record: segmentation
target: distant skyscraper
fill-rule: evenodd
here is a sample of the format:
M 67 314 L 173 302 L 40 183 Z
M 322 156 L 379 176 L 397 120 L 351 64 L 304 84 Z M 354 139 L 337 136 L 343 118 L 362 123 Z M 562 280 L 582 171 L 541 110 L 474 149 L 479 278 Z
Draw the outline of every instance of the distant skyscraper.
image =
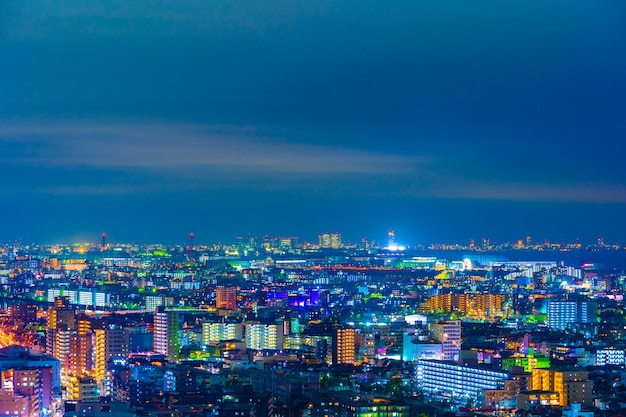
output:
M 394 229 L 389 229 L 387 234 L 388 240 L 388 247 L 394 247 L 396 243 L 395 242 L 395 233 Z
M 338 249 L 343 247 L 343 243 L 342 238 L 340 233 L 336 232 L 334 233 L 325 233 L 319 236 L 319 246 L 322 248 L 327 248 Z
M 162 354 L 169 358 L 176 358 L 179 353 L 180 347 L 180 325 L 178 313 L 175 311 L 169 311 L 162 307 L 157 307 L 155 311 L 154 320 L 154 348 L 156 353 Z

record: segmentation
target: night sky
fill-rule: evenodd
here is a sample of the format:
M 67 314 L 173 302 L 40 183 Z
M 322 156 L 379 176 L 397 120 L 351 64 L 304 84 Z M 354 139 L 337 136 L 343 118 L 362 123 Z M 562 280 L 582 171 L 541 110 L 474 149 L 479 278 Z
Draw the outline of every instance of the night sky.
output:
M 504 1 L 243 0 L 4 0 L 0 9 L 0 160 L 2 223 L 0 241 L 50 242 L 97 241 L 102 231 L 113 241 L 184 243 L 192 230 L 198 243 L 233 240 L 235 235 L 298 235 L 310 241 L 324 231 L 340 231 L 348 240 L 385 239 L 387 229 L 394 228 L 400 243 L 461 242 L 488 237 L 495 241 L 516 240 L 531 235 L 535 241 L 584 239 L 626 242 L 626 3 L 622 1 Z

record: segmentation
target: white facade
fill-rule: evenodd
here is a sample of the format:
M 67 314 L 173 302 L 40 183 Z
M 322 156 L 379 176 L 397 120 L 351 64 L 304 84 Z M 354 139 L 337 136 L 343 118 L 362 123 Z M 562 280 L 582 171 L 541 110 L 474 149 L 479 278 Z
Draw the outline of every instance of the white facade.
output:
M 426 392 L 456 398 L 472 399 L 476 400 L 482 395 L 485 390 L 501 389 L 505 380 L 509 377 L 508 373 L 502 371 L 462 366 L 448 361 L 420 360 L 418 363 L 416 376 L 418 385 Z

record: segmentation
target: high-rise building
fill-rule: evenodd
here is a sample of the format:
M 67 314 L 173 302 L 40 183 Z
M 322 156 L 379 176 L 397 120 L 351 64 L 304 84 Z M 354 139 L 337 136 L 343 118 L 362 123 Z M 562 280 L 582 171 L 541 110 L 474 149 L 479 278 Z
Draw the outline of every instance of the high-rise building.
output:
M 47 354 L 43 354 L 40 352 L 36 352 L 21 346 L 14 345 L 0 349 L 0 371 L 11 369 L 34 368 L 52 368 L 52 382 L 53 390 L 60 391 L 61 387 L 60 376 L 60 364 L 58 359 Z
M 0 392 L 0 412 L 3 415 L 9 415 L 12 417 L 43 417 L 39 410 L 37 402 L 37 395 L 25 396 L 11 390 L 3 389 Z
M 242 323 L 202 323 L 202 345 L 207 346 L 214 342 L 229 340 L 243 340 L 243 327 Z
M 395 233 L 394 229 L 389 229 L 387 235 L 388 239 L 388 243 L 387 244 L 388 248 L 392 248 L 396 245 L 395 238 Z
M 69 353 L 69 339 L 69 335 L 77 331 L 77 320 L 76 313 L 72 308 L 68 297 L 64 296 L 55 297 L 54 304 L 49 310 L 48 315 L 46 335 L 46 352 L 56 357 L 63 357 L 60 355 Z M 58 343 L 61 338 L 65 343 L 62 349 L 59 348 Z M 63 331 L 63 335 L 58 334 Z
M 319 246 L 322 248 L 327 248 L 338 249 L 343 247 L 343 244 L 341 234 L 337 232 L 333 233 L 325 233 L 319 236 Z
M 588 380 L 588 371 L 565 371 L 549 369 L 533 369 L 529 389 L 536 391 L 554 392 L 558 394 L 559 405 L 565 407 L 577 402 L 584 406 L 591 405 L 593 401 L 592 392 L 592 383 Z
M 237 287 L 218 287 L 216 290 L 216 307 L 219 309 L 226 309 L 233 310 L 237 309 Z
M 127 359 L 129 354 L 127 340 L 128 337 L 127 330 L 116 324 L 108 324 L 102 329 L 97 329 L 94 331 L 95 347 L 95 361 L 94 376 L 103 394 L 106 395 L 110 394 L 105 388 L 105 379 L 107 375 L 107 365 L 111 359 L 116 358 Z
M 354 364 L 355 360 L 355 328 L 336 328 L 333 333 L 332 348 L 332 362 L 334 365 L 343 364 Z
M 52 388 L 52 368 L 19 368 L 2 371 L 2 385 L 3 389 L 0 392 L 0 413 L 3 415 L 37 417 L 48 416 L 51 409 L 53 393 Z
M 246 348 L 257 350 L 268 349 L 283 349 L 284 345 L 283 325 L 270 324 L 246 323 L 245 330 L 245 338 Z
M 445 360 L 454 361 L 458 360 L 461 347 L 461 321 L 457 320 L 450 321 L 442 321 L 430 324 L 429 327 L 433 337 L 436 341 L 442 344 L 442 359 Z
M 161 306 L 156 308 L 154 318 L 154 349 L 156 353 L 160 353 L 171 359 L 178 356 L 180 348 L 180 322 L 178 313 L 175 311 L 167 310 Z
M 89 376 L 70 376 L 68 380 L 66 388 L 67 390 L 67 399 L 71 401 L 94 402 L 100 402 L 100 394 L 98 386 L 95 379 Z
M 595 323 L 597 316 L 597 306 L 595 302 L 581 301 L 548 301 L 547 306 L 547 324 L 550 329 L 562 330 L 566 329 L 572 325 L 578 324 Z
M 90 373 L 93 368 L 92 352 L 93 354 L 92 336 L 91 332 L 84 334 L 79 334 L 76 332 L 72 332 L 66 336 L 68 336 L 68 354 L 61 356 L 63 358 L 62 367 L 66 373 L 76 375 L 86 375 Z M 66 333 L 62 331 L 59 333 Z

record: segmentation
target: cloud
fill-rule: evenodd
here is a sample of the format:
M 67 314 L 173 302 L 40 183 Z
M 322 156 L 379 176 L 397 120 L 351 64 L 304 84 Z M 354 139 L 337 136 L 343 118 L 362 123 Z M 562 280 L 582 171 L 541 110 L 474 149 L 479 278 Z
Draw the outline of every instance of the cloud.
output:
M 302 193 L 322 196 L 454 200 L 590 203 L 626 203 L 626 184 L 556 179 L 542 181 L 537 178 L 479 178 L 453 153 L 440 152 L 436 157 L 410 153 L 402 154 L 402 148 L 395 147 L 393 152 L 360 148 L 353 142 L 351 146 L 317 145 L 301 142 L 264 128 L 175 123 L 158 121 L 32 120 L 5 120 L 0 125 L 0 142 L 5 150 L 0 157 L 5 173 L 18 168 L 30 173 L 14 184 L 16 189 L 32 188 L 41 194 L 95 196 L 220 191 L 232 190 L 277 193 Z M 477 159 L 472 162 L 478 166 L 482 162 Z
M 123 169 L 172 170 L 183 176 L 206 170 L 228 172 L 244 172 L 260 174 L 290 174 L 360 173 L 377 174 L 411 172 L 415 165 L 424 162 L 422 158 L 336 146 L 328 146 L 289 142 L 284 139 L 277 139 L 253 128 L 163 123 L 93 122 L 70 122 L 40 121 L 32 123 L 21 122 L 3 123 L 0 127 L 0 140 L 6 144 L 20 145 L 8 162 L 16 162 L 29 165 L 93 168 L 119 168 Z
M 555 185 L 551 184 L 527 184 L 518 182 L 502 183 L 487 182 L 479 183 L 468 181 L 458 180 L 439 189 L 433 189 L 432 197 L 447 199 L 484 200 L 494 200 L 529 202 L 558 202 L 581 203 L 626 203 L 626 186 L 619 184 L 580 183 Z

